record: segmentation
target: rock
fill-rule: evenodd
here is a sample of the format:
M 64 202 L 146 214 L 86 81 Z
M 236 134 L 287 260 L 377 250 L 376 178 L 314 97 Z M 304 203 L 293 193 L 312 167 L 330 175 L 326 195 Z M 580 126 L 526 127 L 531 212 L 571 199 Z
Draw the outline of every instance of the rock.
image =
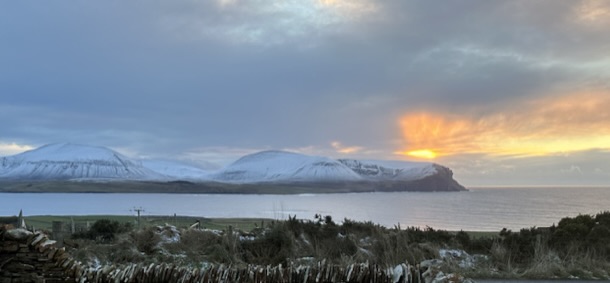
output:
M 452 249 L 441 249 L 440 248 L 439 253 L 440 258 L 444 259 L 449 258 L 462 258 L 467 257 L 470 255 L 468 253 L 462 250 Z
M 11 262 L 9 263 L 3 267 L 3 269 L 11 271 L 20 273 L 34 270 L 34 266 L 33 266 L 29 264 L 25 264 L 17 262 Z
M 402 265 L 398 264 L 392 271 L 392 283 L 398 283 L 400 280 L 401 276 L 403 276 L 404 271 Z
M 466 251 L 454 249 L 440 249 L 439 254 L 440 258 L 448 262 L 452 262 L 457 263 L 460 268 L 467 269 L 474 268 L 478 262 L 484 261 L 488 259 L 488 257 L 484 255 L 469 255 Z
M 5 243 L 1 246 L 0 247 L 0 251 L 1 253 L 8 252 L 16 252 L 21 249 L 17 243 Z
M 56 243 L 56 241 L 54 240 L 45 239 L 45 240 L 39 243 L 38 248 L 40 252 L 46 252 L 49 248 L 54 246 Z
M 157 226 L 156 233 L 160 235 L 163 242 L 166 243 L 176 243 L 180 241 L 181 235 L 180 231 L 174 226 L 166 224 L 164 225 L 166 226 Z
M 18 229 L 13 229 L 9 230 L 4 233 L 4 237 L 10 240 L 22 241 L 27 239 L 29 236 L 33 234 L 33 233 L 22 228 L 16 228 Z
M 442 260 L 436 259 L 429 259 L 431 260 L 426 260 L 421 262 L 420 265 L 423 268 L 429 268 L 433 266 L 438 266 L 442 264 L 443 263 Z
M 431 280 L 432 283 L 445 283 L 449 280 L 447 280 L 447 276 L 441 271 L 439 271 L 434 278 L 434 279 Z
M 411 270 L 411 266 L 408 265 L 408 263 L 397 264 L 393 269 L 388 269 L 387 272 L 391 277 L 391 282 L 395 283 L 399 283 L 408 282 L 409 279 L 408 279 L 411 273 L 410 268 Z

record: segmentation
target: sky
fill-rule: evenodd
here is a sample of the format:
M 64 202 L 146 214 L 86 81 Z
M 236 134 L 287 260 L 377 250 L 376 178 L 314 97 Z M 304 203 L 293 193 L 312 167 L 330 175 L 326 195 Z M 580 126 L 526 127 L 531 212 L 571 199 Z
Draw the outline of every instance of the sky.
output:
M 0 156 L 8 156 L 49 143 L 66 142 L 106 146 L 132 157 L 188 160 L 202 164 L 223 166 L 245 154 L 274 149 L 340 158 L 386 159 L 436 162 L 451 167 L 457 180 L 466 186 L 511 185 L 610 185 L 610 1 L 543 0 L 479 1 L 292 0 L 60 1 L 21 1 L 0 1 Z

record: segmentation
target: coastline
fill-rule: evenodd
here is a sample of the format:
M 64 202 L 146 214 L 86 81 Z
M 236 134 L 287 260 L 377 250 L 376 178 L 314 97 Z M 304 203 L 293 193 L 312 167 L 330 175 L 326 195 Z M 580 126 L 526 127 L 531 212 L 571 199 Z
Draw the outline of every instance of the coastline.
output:
M 459 192 L 468 190 L 449 189 L 445 190 L 433 190 L 428 186 L 420 186 L 416 183 L 394 182 L 377 183 L 367 182 L 303 183 L 270 183 L 240 184 L 220 183 L 212 182 L 202 183 L 186 181 L 172 181 L 168 182 L 150 181 L 133 181 L 129 182 L 123 181 L 95 182 L 75 181 L 0 181 L 0 193 L 158 193 L 181 194 L 310 194 L 349 193 L 390 192 Z

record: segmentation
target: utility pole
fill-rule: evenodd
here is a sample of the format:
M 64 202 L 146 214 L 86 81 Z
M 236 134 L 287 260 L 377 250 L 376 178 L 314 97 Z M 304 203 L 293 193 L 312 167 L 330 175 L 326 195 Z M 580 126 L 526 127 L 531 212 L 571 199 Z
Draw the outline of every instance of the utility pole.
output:
M 141 212 L 144 212 L 144 209 L 141 207 L 137 208 L 135 207 L 131 210 L 137 212 L 137 220 L 138 228 L 140 228 L 140 218 Z

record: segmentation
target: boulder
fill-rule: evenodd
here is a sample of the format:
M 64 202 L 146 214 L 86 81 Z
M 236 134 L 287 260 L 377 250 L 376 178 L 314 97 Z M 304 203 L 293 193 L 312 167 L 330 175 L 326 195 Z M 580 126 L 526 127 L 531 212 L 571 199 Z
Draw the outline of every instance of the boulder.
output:
M 22 241 L 26 240 L 27 238 L 33 234 L 33 233 L 22 228 L 19 228 L 15 229 L 8 230 L 4 233 L 4 237 L 9 240 Z

